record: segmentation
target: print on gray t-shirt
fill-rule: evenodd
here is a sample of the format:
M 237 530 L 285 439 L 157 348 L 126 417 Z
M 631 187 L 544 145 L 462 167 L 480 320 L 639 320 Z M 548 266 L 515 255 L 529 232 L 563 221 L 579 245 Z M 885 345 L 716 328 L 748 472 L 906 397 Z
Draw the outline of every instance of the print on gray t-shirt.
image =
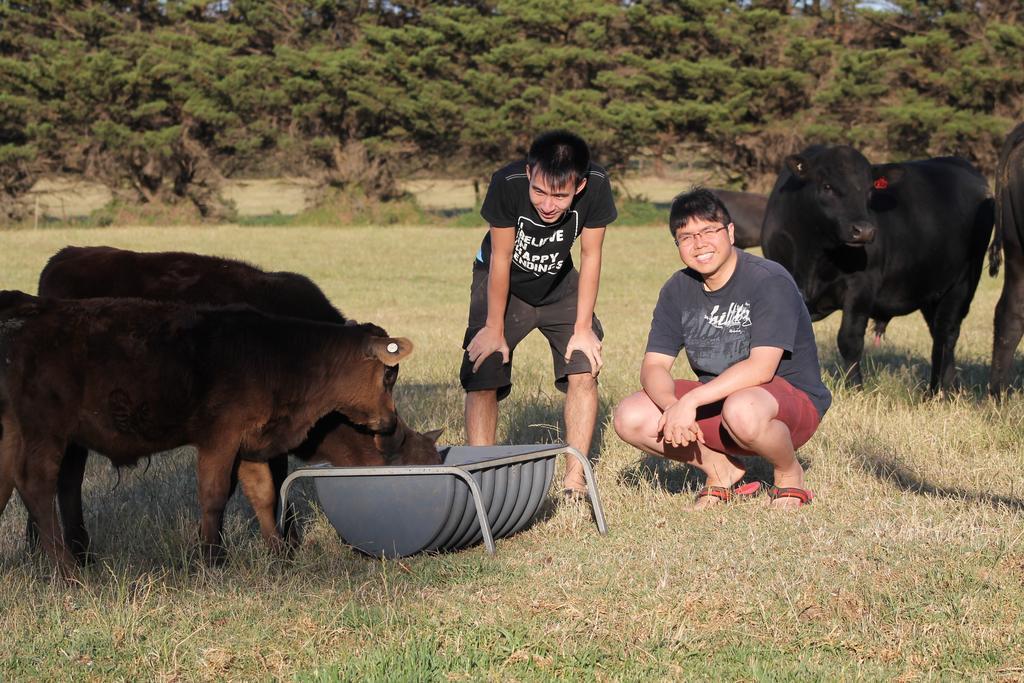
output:
M 730 302 L 723 312 L 721 304 L 714 304 L 709 311 L 688 310 L 681 313 L 681 324 L 683 329 L 694 330 L 685 343 L 686 352 L 692 368 L 699 374 L 716 376 L 735 363 L 749 357 L 750 341 L 749 328 L 751 324 L 750 317 L 750 301 L 741 303 Z
M 782 266 L 774 262 L 737 250 L 737 267 L 730 280 L 719 290 L 705 291 L 700 275 L 689 269 L 677 271 L 663 286 L 654 312 L 646 350 L 675 357 L 684 348 L 691 367 L 701 382 L 706 382 L 736 363 L 747 358 L 752 347 L 769 346 L 783 349 L 784 353 L 776 374 L 807 394 L 822 417 L 831 403 L 831 394 L 822 382 L 816 346 L 808 313 L 793 279 Z

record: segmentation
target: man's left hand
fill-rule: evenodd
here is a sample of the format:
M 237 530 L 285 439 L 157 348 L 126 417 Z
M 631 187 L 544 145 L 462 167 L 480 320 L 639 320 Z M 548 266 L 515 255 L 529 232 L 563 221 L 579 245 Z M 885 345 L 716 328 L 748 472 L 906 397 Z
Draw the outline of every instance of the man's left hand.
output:
M 586 356 L 590 363 L 592 376 L 596 377 L 603 366 L 603 362 L 601 354 L 602 344 L 600 340 L 591 328 L 586 330 L 574 332 L 567 345 L 565 355 L 565 361 L 569 362 L 574 351 L 581 351 Z

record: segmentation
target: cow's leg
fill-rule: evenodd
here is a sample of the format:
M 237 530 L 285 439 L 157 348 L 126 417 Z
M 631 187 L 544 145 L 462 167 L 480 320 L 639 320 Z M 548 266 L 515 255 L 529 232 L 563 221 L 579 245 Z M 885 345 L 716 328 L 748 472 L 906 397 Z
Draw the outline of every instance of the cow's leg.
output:
M 4 511 L 12 495 L 15 488 L 19 488 L 19 493 L 28 511 L 26 526 L 26 537 L 30 551 L 38 545 L 39 537 L 39 529 L 34 512 L 27 499 L 28 493 L 20 487 L 24 481 L 24 477 L 19 475 L 22 471 L 24 445 L 13 421 L 9 419 L 3 426 L 4 437 L 0 442 L 0 515 Z
M 65 543 L 80 564 L 87 564 L 92 560 L 89 552 L 90 539 L 84 524 L 83 506 L 81 493 L 88 453 L 86 448 L 71 443 L 66 450 L 58 479 L 58 501 L 64 532 Z M 29 516 L 26 523 L 26 543 L 31 550 L 38 546 L 39 539 L 39 529 L 33 517 Z
M 975 263 L 971 263 L 955 284 L 934 303 L 921 307 L 933 339 L 931 373 L 929 387 L 929 392 L 933 394 L 940 390 L 948 390 L 952 388 L 956 379 L 955 356 L 955 347 L 960 334 L 962 321 L 967 315 L 980 277 L 982 266 L 982 258 L 980 254 Z
M 221 565 L 226 560 L 222 532 L 223 514 L 232 486 L 232 472 L 235 466 L 238 448 L 238 438 L 223 437 L 219 443 L 199 447 L 197 461 L 198 494 L 201 514 L 200 533 L 205 559 L 209 565 Z M 220 432 L 224 435 L 228 430 Z
M 277 528 L 275 517 L 277 497 L 274 487 L 275 483 L 268 463 L 240 460 L 238 464 L 238 478 L 244 492 L 251 504 L 258 520 L 262 537 L 271 550 L 277 552 L 282 552 L 286 550 L 285 542 Z
M 863 382 L 861 367 L 861 362 L 864 346 L 864 338 L 871 308 L 871 300 L 866 297 L 849 297 L 843 308 L 841 324 L 837 337 L 837 344 L 844 363 L 844 375 L 846 380 L 856 387 L 862 386 Z
M 931 359 L 931 369 L 929 387 L 929 393 L 934 394 L 941 390 L 948 390 L 953 387 L 955 379 L 955 347 L 960 334 L 961 322 L 968 312 L 971 292 L 963 293 L 967 283 L 960 282 L 936 303 L 921 308 L 933 340 Z
M 89 449 L 73 443 L 66 448 L 58 479 L 58 500 L 63 523 L 65 542 L 80 563 L 87 564 L 92 558 L 89 552 L 90 540 L 84 521 L 82 490 Z
M 15 485 L 14 480 L 13 473 L 9 474 L 1 470 L 7 469 L 4 465 L 0 465 L 0 514 L 1 516 L 13 493 Z
M 1013 365 L 1014 353 L 1024 334 L 1024 256 L 1011 256 L 1009 248 L 1007 252 L 1005 278 L 1002 292 L 995 311 L 993 348 L 990 381 L 990 392 L 994 395 L 999 395 L 1011 379 L 1010 375 Z
M 952 383 L 955 366 L 955 362 L 953 354 L 953 346 L 948 343 L 948 324 L 944 324 L 939 315 L 939 304 L 924 305 L 921 310 L 932 338 L 931 367 L 929 385 L 929 393 L 934 395 L 940 386 L 944 389 Z M 959 325 L 956 324 L 956 337 L 959 333 Z
M 13 493 L 15 486 L 15 453 L 16 435 L 11 425 L 0 422 L 0 426 L 7 438 L 0 438 L 0 514 L 1 516 Z
M 49 443 L 30 443 L 26 441 L 18 454 L 8 453 L 2 457 L 6 460 L 13 456 L 15 460 L 15 484 L 30 514 L 38 525 L 42 548 L 53 562 L 59 574 L 66 576 L 71 575 L 77 562 L 66 546 L 57 511 L 55 498 L 63 453 L 63 448 Z

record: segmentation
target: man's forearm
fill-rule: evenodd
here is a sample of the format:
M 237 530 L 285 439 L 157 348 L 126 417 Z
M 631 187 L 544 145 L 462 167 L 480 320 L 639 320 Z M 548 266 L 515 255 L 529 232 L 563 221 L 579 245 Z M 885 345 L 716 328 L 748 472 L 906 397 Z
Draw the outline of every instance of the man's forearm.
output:
M 601 267 L 601 251 L 589 254 L 581 254 L 581 260 L 577 304 L 577 312 L 575 327 L 577 331 L 588 330 L 592 329 L 592 321 L 598 293 Z
M 508 299 L 510 283 L 510 263 L 492 259 L 489 270 L 487 299 L 488 303 L 486 325 L 503 332 L 504 328 L 504 320 Z
M 675 382 L 669 370 L 659 366 L 643 366 L 641 370 L 641 385 L 648 397 L 663 411 L 676 402 L 675 389 Z

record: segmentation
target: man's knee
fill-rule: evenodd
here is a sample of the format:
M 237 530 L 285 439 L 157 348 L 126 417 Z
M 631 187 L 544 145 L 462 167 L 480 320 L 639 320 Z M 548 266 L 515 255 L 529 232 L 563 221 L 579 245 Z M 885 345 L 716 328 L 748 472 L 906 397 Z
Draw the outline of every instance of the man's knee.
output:
M 757 441 L 769 424 L 771 417 L 757 402 L 740 392 L 726 398 L 723 404 L 721 415 L 723 425 L 736 441 L 742 444 L 749 444 Z
M 597 385 L 597 380 L 590 372 L 570 374 L 566 377 L 570 389 L 581 390 L 585 391 L 592 390 L 596 391 Z
M 637 395 L 633 395 L 620 402 L 613 410 L 613 425 L 616 432 L 621 439 L 632 443 L 641 437 L 648 426 L 651 417 L 648 411 L 639 399 Z

